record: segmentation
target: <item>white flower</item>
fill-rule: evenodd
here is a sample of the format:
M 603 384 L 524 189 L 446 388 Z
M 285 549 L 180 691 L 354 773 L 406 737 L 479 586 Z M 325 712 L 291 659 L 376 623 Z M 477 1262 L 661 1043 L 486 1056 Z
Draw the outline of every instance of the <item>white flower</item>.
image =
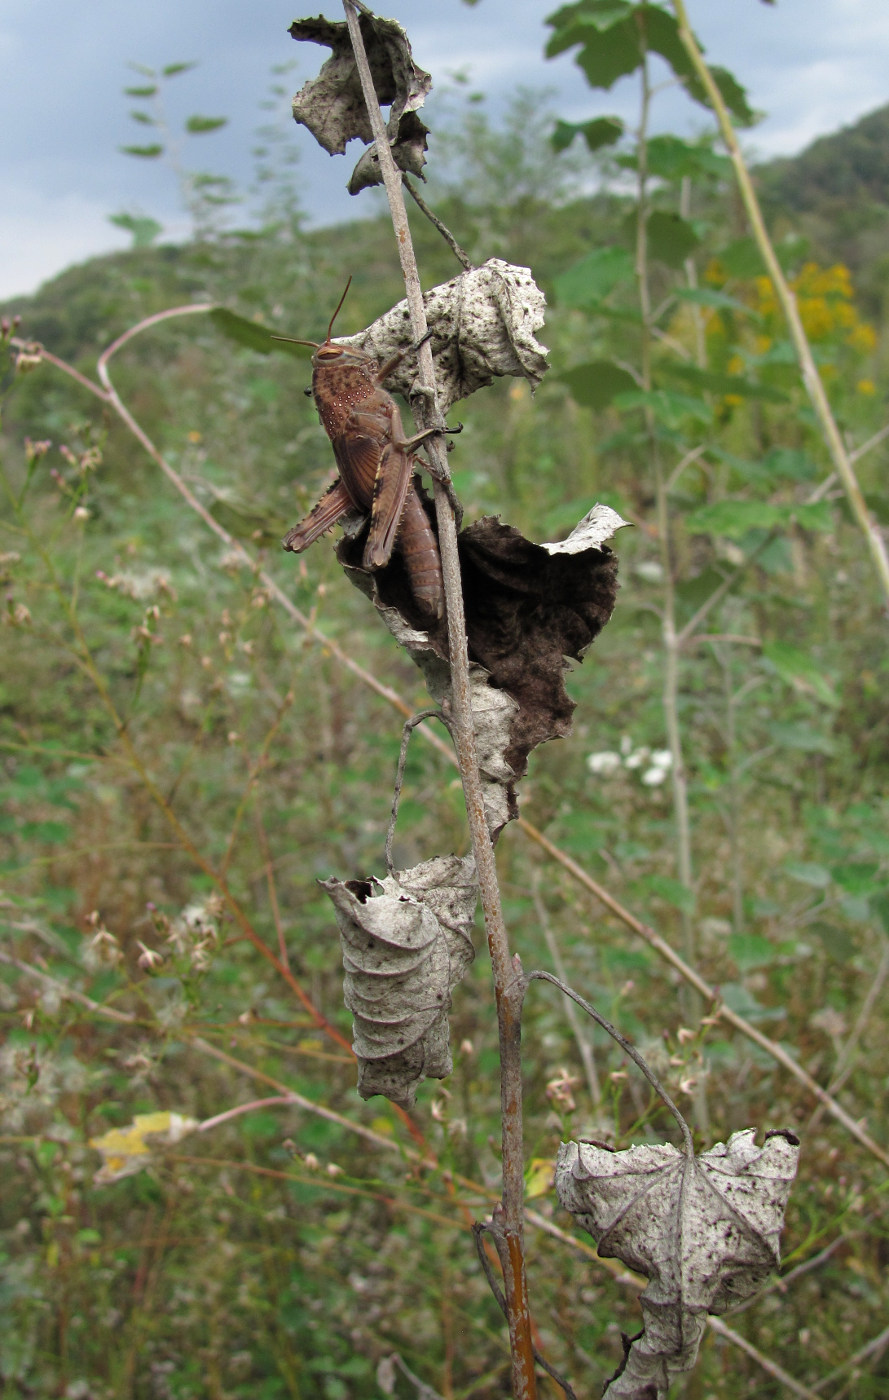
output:
M 588 755 L 586 761 L 589 771 L 594 774 L 606 775 L 612 774 L 621 768 L 621 755 L 612 751 L 598 751 Z
M 630 769 L 635 769 L 640 767 L 647 762 L 650 756 L 650 750 L 647 746 L 643 746 L 628 755 L 625 760 L 626 767 Z
M 662 767 L 651 766 L 641 775 L 641 781 L 644 785 L 652 787 L 659 785 L 665 781 L 667 774 L 667 770 Z

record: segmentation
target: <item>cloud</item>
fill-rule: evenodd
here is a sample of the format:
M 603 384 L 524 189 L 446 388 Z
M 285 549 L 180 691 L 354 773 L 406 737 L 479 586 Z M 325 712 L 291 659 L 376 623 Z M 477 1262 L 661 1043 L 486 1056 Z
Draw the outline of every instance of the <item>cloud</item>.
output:
M 34 291 L 40 283 L 69 265 L 104 252 L 109 252 L 128 246 L 129 236 L 109 224 L 107 206 L 78 195 L 58 196 L 28 188 L 20 189 L 7 187 L 0 209 L 0 246 L 4 250 L 0 262 L 0 299 L 5 300 Z

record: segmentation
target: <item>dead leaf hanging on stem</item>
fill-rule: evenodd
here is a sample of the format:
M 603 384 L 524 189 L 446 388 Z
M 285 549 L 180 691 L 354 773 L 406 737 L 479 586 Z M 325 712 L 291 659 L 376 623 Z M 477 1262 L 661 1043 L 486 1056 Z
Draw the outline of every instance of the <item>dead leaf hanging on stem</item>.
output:
M 643 1145 L 618 1153 L 590 1143 L 563 1142 L 556 1162 L 556 1188 L 560 1202 L 597 1241 L 601 1257 L 616 1257 L 650 1281 L 640 1300 L 646 1329 L 630 1346 L 622 1368 L 605 1389 L 609 1397 L 637 1400 L 665 1397 L 672 1380 L 693 1368 L 708 1313 L 720 1314 L 755 1293 L 779 1262 L 779 1235 L 798 1160 L 799 1140 L 789 1131 L 768 1132 L 763 1148 L 755 1146 L 755 1130 L 747 1128 L 693 1159 L 671 1145 Z
M 597 505 L 561 545 L 536 545 L 494 517 L 486 517 L 463 531 L 458 538 L 469 649 L 471 699 L 487 820 L 493 838 L 517 814 L 516 783 L 526 772 L 529 753 L 542 742 L 569 734 L 574 704 L 564 687 L 568 658 L 579 662 L 611 615 L 617 594 L 617 559 L 604 542 L 625 523 L 611 508 Z M 450 675 L 445 624 L 430 628 L 417 612 L 403 565 L 396 555 L 388 568 L 369 575 L 361 566 L 363 523 L 346 531 L 336 553 L 355 584 L 374 600 L 388 628 L 421 669 L 432 698 L 446 710 L 450 703 Z
M 347 187 L 352 194 L 381 181 L 378 159 L 347 25 L 320 17 L 294 21 L 289 31 L 294 40 L 318 43 L 333 50 L 316 77 L 307 82 L 293 100 L 293 119 L 306 127 L 329 154 L 343 154 L 349 141 L 357 138 L 369 146 L 357 164 Z M 395 163 L 403 171 L 422 176 L 428 130 L 416 115 L 432 85 L 431 76 L 414 63 L 407 35 L 398 22 L 361 13 L 359 21 L 376 90 L 381 105 L 390 107 L 387 134 Z
M 345 972 L 344 1001 L 353 1014 L 353 1046 L 359 1065 L 358 1091 L 364 1099 L 380 1093 L 407 1109 L 413 1104 L 418 1086 L 426 1077 L 443 1078 L 452 1071 L 448 1022 L 452 987 L 462 978 L 474 956 L 471 933 L 478 893 L 473 858 L 439 857 L 385 879 L 342 882 L 336 879 L 320 882 L 334 904 L 340 932 Z

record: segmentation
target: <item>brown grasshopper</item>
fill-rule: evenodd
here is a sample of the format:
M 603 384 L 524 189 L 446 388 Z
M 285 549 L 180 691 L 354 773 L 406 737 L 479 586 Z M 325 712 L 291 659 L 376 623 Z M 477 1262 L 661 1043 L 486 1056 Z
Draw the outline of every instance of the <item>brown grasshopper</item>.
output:
M 378 361 L 361 350 L 331 342 L 331 329 L 351 284 L 351 277 L 329 324 L 326 342 L 292 341 L 314 347 L 312 392 L 322 425 L 331 440 L 340 475 L 305 518 L 289 530 L 283 541 L 284 549 L 300 553 L 351 510 L 370 511 L 370 525 L 362 562 L 365 569 L 380 569 L 389 562 L 394 548 L 400 552 L 419 608 L 434 618 L 442 617 L 444 602 L 441 562 L 437 543 L 413 481 L 414 449 L 438 430 L 427 430 L 405 438 L 399 407 L 382 385 L 407 352 L 401 350 L 380 367 Z

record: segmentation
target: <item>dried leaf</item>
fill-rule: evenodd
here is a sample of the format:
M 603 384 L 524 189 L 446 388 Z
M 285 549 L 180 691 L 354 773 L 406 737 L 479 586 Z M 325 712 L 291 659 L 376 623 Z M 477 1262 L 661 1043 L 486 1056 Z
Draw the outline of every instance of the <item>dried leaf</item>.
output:
M 630 1345 L 623 1366 L 605 1389 L 611 1396 L 664 1398 L 673 1379 L 693 1368 L 707 1313 L 720 1314 L 754 1293 L 779 1262 L 779 1235 L 798 1159 L 799 1141 L 791 1131 L 768 1132 L 763 1148 L 755 1146 L 755 1130 L 748 1128 L 692 1160 L 672 1145 L 639 1146 L 620 1153 L 589 1143 L 563 1143 L 555 1165 L 558 1200 L 598 1242 L 601 1257 L 615 1257 L 650 1279 L 640 1300 L 646 1330 Z
M 93 1179 L 97 1185 L 106 1184 L 137 1173 L 149 1165 L 158 1146 L 174 1144 L 198 1126 L 197 1120 L 172 1112 L 161 1111 L 149 1114 L 136 1115 L 132 1123 L 125 1127 L 112 1129 L 99 1137 L 90 1139 L 88 1144 L 102 1154 L 103 1164 Z
M 490 259 L 484 264 L 424 293 L 426 316 L 430 330 L 439 406 L 444 414 L 455 403 L 502 376 L 524 377 L 536 389 L 547 369 L 546 350 L 534 337 L 544 322 L 545 297 L 527 268 L 511 265 L 499 259 Z M 356 346 L 383 363 L 413 344 L 407 300 L 403 300 L 361 333 L 351 337 L 337 337 L 337 343 Z M 417 392 L 418 368 L 416 355 L 409 353 L 386 380 L 386 387 L 409 398 Z
M 515 784 L 526 772 L 529 753 L 542 742 L 569 734 L 574 705 L 565 688 L 566 657 L 579 661 L 612 614 L 617 592 L 617 560 L 603 541 L 626 522 L 608 507 L 596 506 L 561 545 L 535 545 L 492 516 L 484 518 L 461 533 L 458 540 L 469 646 L 471 696 L 487 820 L 493 838 L 518 813 Z M 361 569 L 363 523 L 346 532 L 336 551 L 353 582 L 374 600 L 391 632 L 421 668 L 432 698 L 447 710 L 451 706 L 446 623 L 430 627 L 416 608 L 402 561 L 396 554 L 388 567 L 371 575 Z
M 452 1071 L 447 1017 L 451 1002 L 451 989 L 462 977 L 474 956 L 471 933 L 478 893 L 473 859 L 452 856 L 436 858 L 386 879 L 342 882 L 336 879 L 320 882 L 334 903 L 341 939 L 345 972 L 344 999 L 353 1016 L 353 1047 L 359 1063 L 358 1091 L 365 1100 L 378 1093 L 409 1108 L 424 1077 L 443 1078 Z
M 428 129 L 414 112 L 406 112 L 400 122 L 396 140 L 390 147 L 396 166 L 405 173 L 414 174 L 425 181 L 423 170 L 426 159 Z M 347 185 L 348 193 L 355 195 L 365 188 L 384 183 L 377 151 L 377 146 L 375 141 L 360 158 Z
M 370 146 L 373 137 L 346 23 L 317 18 L 294 21 L 289 31 L 293 39 L 321 44 L 332 49 L 332 56 L 323 65 L 317 78 L 308 81 L 293 100 L 293 118 L 307 128 L 330 154 L 343 154 L 349 141 L 356 138 Z M 397 22 L 361 13 L 359 21 L 376 90 L 381 105 L 391 107 L 386 131 L 397 167 L 410 173 L 420 174 L 425 160 L 427 130 L 415 115 L 432 86 L 431 76 L 414 63 L 407 35 Z M 354 194 L 371 184 L 379 183 L 378 163 L 372 147 L 362 156 L 349 183 L 349 192 Z

